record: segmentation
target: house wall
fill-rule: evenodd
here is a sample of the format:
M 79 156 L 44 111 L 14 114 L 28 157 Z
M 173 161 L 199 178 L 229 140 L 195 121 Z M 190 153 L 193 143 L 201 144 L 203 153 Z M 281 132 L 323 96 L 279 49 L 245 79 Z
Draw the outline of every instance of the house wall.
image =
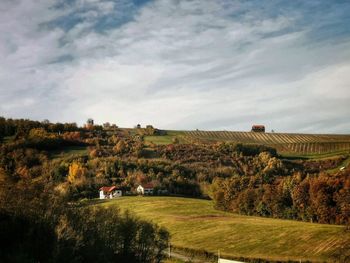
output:
M 144 194 L 144 188 L 142 186 L 138 186 L 137 189 L 137 193 L 140 194 Z
M 152 195 L 153 193 L 153 188 L 144 188 L 140 185 L 139 185 L 136 190 L 138 194 L 147 195 Z
M 114 190 L 113 197 L 121 197 L 122 195 L 122 191 L 120 190 L 116 190 L 115 192 Z
M 144 194 L 147 194 L 145 195 L 149 194 L 153 194 L 153 188 L 145 188 L 144 190 Z
M 102 199 L 106 199 L 120 197 L 122 196 L 122 190 L 116 190 L 111 193 L 106 193 L 106 195 L 103 191 L 99 191 L 99 198 Z

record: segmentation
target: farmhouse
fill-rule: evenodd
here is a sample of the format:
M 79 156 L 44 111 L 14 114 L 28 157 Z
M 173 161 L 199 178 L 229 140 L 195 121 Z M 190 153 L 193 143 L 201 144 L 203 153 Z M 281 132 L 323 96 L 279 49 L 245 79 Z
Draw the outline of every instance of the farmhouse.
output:
M 147 184 L 143 184 L 138 186 L 136 190 L 138 194 L 143 195 L 152 195 L 154 191 L 153 192 L 154 188 L 153 184 L 149 183 Z
M 102 199 L 110 199 L 120 197 L 122 196 L 122 190 L 118 188 L 115 186 L 104 186 L 99 189 L 99 198 Z

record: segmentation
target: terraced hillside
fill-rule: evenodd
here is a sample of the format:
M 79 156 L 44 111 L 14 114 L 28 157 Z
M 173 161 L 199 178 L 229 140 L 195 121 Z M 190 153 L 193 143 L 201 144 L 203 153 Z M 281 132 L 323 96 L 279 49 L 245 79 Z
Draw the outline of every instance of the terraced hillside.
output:
M 313 134 L 276 133 L 239 132 L 233 131 L 201 131 L 198 130 L 194 131 L 189 131 L 185 133 L 186 139 L 189 141 L 199 141 L 203 142 L 214 141 L 230 141 L 239 143 L 256 144 L 261 144 L 271 146 L 275 148 L 282 153 L 311 154 L 318 154 L 350 150 L 350 135 Z

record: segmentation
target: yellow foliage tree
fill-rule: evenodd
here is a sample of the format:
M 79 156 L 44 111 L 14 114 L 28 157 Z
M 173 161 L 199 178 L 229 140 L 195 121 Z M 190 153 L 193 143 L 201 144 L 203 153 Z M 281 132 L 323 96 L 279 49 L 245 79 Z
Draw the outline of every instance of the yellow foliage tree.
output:
M 122 140 L 120 140 L 113 148 L 113 150 L 117 153 L 123 153 L 126 149 L 126 145 L 124 141 Z
M 85 179 L 86 173 L 87 175 L 87 170 L 81 163 L 77 162 L 73 162 L 69 167 L 69 171 L 67 179 L 69 183 L 77 183 L 77 182 L 82 180 Z
M 48 133 L 45 129 L 41 128 L 33 128 L 35 129 L 31 129 L 29 133 L 29 138 L 32 139 L 40 139 L 55 138 L 56 136 L 54 134 Z

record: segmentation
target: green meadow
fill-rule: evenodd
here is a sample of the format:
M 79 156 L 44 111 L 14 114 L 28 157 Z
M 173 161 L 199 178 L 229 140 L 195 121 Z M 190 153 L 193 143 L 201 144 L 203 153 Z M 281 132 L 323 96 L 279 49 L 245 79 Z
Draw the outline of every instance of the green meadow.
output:
M 350 232 L 343 226 L 321 224 L 257 217 L 244 216 L 216 210 L 213 207 L 213 201 L 197 199 L 173 197 L 136 197 L 132 196 L 107 201 L 97 204 L 109 209 L 118 208 L 135 213 L 138 217 L 152 221 L 168 229 L 171 235 L 171 244 L 178 248 L 187 248 L 197 250 L 203 250 L 214 253 L 220 250 L 222 256 L 232 258 L 259 258 L 268 260 L 285 261 L 291 260 L 296 261 L 336 261 L 344 252 L 350 241 Z
M 158 145 L 166 145 L 174 143 L 174 141 L 172 141 L 176 138 L 180 144 L 185 142 L 183 138 L 183 136 L 185 132 L 181 131 L 169 130 L 167 130 L 165 135 L 159 135 L 145 136 L 144 139 L 145 143 L 152 143 Z

